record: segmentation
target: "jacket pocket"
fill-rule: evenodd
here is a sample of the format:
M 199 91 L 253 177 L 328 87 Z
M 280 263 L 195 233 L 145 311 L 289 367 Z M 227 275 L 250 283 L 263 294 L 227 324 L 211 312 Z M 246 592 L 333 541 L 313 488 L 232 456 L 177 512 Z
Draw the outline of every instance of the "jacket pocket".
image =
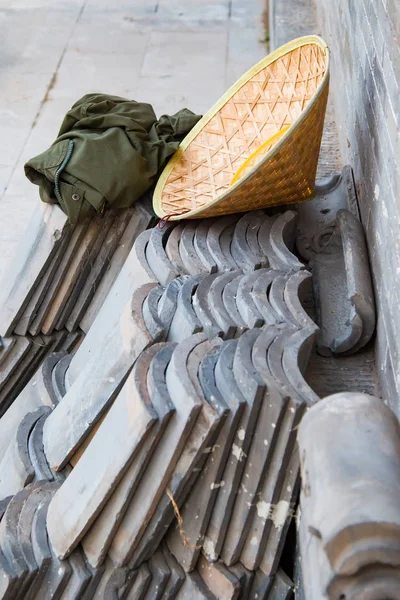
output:
M 93 208 L 86 198 L 85 191 L 81 188 L 75 185 L 71 185 L 63 181 L 59 181 L 59 198 L 60 206 L 67 215 L 71 223 L 74 224 L 81 220 L 91 212 L 93 212 Z

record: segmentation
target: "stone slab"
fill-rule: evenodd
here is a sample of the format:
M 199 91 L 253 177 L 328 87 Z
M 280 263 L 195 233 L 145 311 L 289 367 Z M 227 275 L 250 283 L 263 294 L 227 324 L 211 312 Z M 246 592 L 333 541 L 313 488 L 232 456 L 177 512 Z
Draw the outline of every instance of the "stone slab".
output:
M 32 345 L 32 341 L 28 338 L 19 336 L 16 340 L 15 343 L 2 362 L 0 376 L 0 391 L 3 389 L 14 374 L 19 368 L 20 364 L 28 352 Z
M 16 335 L 12 335 L 12 336 L 5 338 L 0 337 L 0 366 L 2 363 L 14 346 L 18 338 Z
M 279 499 L 284 484 L 283 480 L 292 458 L 297 428 L 304 412 L 305 405 L 297 400 L 285 398 L 285 390 L 281 390 L 282 397 L 276 396 L 275 408 L 276 414 L 274 425 L 274 435 L 277 436 L 271 459 L 268 464 L 258 492 L 258 500 L 248 533 L 247 539 L 241 554 L 240 560 L 247 568 L 256 569 L 260 562 L 269 539 L 269 534 L 273 523 L 278 523 L 286 504 L 279 505 Z M 254 346 L 253 359 L 255 365 L 263 378 L 268 382 L 270 387 L 274 387 L 266 356 L 274 344 L 270 339 L 267 331 L 261 335 Z M 292 490 L 296 487 L 292 481 Z
M 11 334 L 27 305 L 36 287 L 45 273 L 48 266 L 62 239 L 69 227 L 67 217 L 57 205 L 48 205 L 40 202 L 34 213 L 26 233 L 23 239 L 23 243 L 3 280 L 0 296 L 0 333 L 4 338 Z
M 39 336 L 36 338 L 28 339 L 30 346 L 27 351 L 20 359 L 12 371 L 12 373 L 5 383 L 0 392 L 0 414 L 3 414 L 14 401 L 36 371 L 40 365 L 47 352 L 52 350 L 52 338 L 48 336 Z
M 48 340 L 42 345 L 36 345 L 33 343 L 27 353 L 14 372 L 0 392 L 0 415 L 4 414 L 12 404 L 29 381 L 39 366 L 47 352 L 46 344 Z
M 282 412 L 277 423 L 278 437 L 270 462 L 266 468 L 264 478 L 259 488 L 258 497 L 250 528 L 248 530 L 248 535 L 239 560 L 248 568 L 255 570 L 261 564 L 269 539 L 271 528 L 282 529 L 288 512 L 289 505 L 284 501 L 279 505 L 281 491 L 283 487 L 286 470 L 290 469 L 290 463 L 293 452 L 295 433 L 294 429 L 298 424 L 302 415 L 302 408 L 297 408 L 293 401 L 289 401 L 286 407 L 282 406 Z M 265 574 L 270 575 L 270 571 Z M 294 483 L 291 488 L 294 489 Z

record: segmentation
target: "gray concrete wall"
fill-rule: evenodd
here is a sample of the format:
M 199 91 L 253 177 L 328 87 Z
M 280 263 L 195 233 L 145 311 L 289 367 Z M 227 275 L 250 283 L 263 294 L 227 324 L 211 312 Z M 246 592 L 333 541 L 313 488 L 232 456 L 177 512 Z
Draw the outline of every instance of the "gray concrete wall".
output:
M 400 154 L 400 5 L 398 0 L 316 0 L 319 33 L 325 38 L 331 48 L 332 58 L 331 96 L 333 100 L 343 163 L 353 165 L 362 218 L 366 232 L 374 275 L 378 308 L 378 327 L 376 345 L 376 358 L 383 394 L 390 399 L 394 408 L 400 413 L 400 172 L 399 158 Z

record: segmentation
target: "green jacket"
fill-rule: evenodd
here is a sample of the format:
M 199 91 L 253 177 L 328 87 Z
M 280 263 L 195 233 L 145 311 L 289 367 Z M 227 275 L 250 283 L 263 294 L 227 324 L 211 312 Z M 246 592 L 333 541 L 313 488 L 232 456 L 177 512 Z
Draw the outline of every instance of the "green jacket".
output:
M 158 121 L 151 105 L 104 94 L 87 94 L 77 102 L 65 116 L 56 140 L 49 149 L 28 161 L 25 166 L 25 174 L 32 183 L 39 185 L 41 199 L 46 202 L 58 203 L 73 224 L 94 210 L 101 214 L 109 206 L 120 208 L 131 206 L 139 197 L 155 183 L 158 174 L 168 159 L 176 150 L 180 142 L 201 117 L 185 108 L 172 116 L 164 115 Z

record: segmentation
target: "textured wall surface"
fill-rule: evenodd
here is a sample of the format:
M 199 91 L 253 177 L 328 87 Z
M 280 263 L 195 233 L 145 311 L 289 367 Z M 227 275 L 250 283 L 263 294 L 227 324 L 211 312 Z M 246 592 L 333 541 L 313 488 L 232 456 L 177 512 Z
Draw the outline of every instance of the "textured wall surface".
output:
M 400 412 L 400 284 L 400 133 L 400 3 L 395 0 L 316 0 L 318 24 L 321 33 L 331 47 L 332 55 L 332 94 L 343 162 L 353 166 L 363 223 L 366 231 L 374 276 L 379 318 L 376 345 L 376 358 L 383 394 L 390 398 L 394 408 Z

